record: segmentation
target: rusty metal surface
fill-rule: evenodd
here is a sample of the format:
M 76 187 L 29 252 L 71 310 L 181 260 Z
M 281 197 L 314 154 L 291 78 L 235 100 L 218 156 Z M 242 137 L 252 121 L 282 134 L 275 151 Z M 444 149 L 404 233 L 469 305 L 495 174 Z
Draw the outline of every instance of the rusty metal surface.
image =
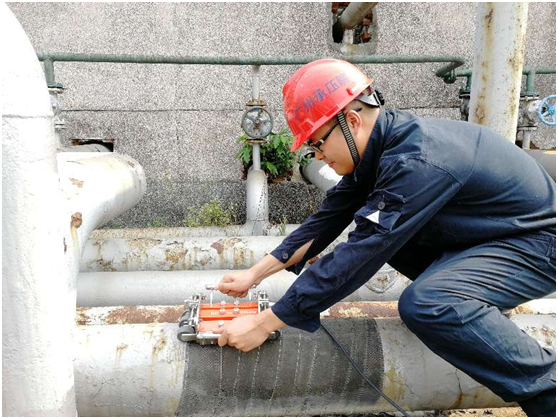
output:
M 184 305 L 175 305 L 171 306 L 129 306 L 107 307 L 79 307 L 76 312 L 76 324 L 81 325 L 141 324 L 154 323 L 177 323 L 184 309 Z M 390 318 L 399 316 L 396 301 L 390 302 L 339 302 L 321 314 L 321 318 L 325 319 L 344 318 Z M 537 300 L 519 306 L 510 312 L 509 316 L 522 315 L 532 315 L 551 314 L 555 313 L 555 300 Z
M 125 324 L 139 324 L 162 323 L 178 323 L 179 318 L 185 308 L 181 305 L 179 306 L 135 306 L 103 307 L 99 308 L 81 307 L 76 310 L 76 323 L 79 325 L 102 325 Z

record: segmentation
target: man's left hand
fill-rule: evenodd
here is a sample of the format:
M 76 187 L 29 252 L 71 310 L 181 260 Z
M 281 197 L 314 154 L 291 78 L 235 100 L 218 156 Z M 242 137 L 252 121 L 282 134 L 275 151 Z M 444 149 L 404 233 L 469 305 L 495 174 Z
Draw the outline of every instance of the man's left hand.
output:
M 222 335 L 217 339 L 220 347 L 227 345 L 234 347 L 244 352 L 248 352 L 262 344 L 268 337 L 270 333 L 286 325 L 269 309 L 255 315 L 248 315 L 236 318 L 227 324 L 213 331 Z

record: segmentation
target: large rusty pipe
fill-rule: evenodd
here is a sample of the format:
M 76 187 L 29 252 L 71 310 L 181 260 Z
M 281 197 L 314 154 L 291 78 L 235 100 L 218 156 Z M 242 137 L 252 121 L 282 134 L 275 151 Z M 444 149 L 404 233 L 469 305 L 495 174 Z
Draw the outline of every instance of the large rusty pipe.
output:
M 528 10 L 528 3 L 524 2 L 500 3 L 481 3 L 478 4 L 478 11 L 471 96 L 469 110 L 469 121 L 490 127 L 511 141 L 515 143 L 524 56 Z
M 219 416 L 224 414 L 234 416 L 353 415 L 394 410 L 363 382 L 322 330 L 311 334 L 287 327 L 279 341 L 266 343 L 254 351 L 244 354 L 234 349 L 181 343 L 176 339 L 177 323 L 152 323 L 147 324 L 119 324 L 79 327 L 76 337 L 79 352 L 75 364 L 78 411 L 81 416 Z M 404 326 L 398 317 L 371 318 L 346 307 L 339 317 L 322 318 L 347 348 L 373 382 L 407 411 L 499 407 L 506 405 L 500 398 L 431 352 Z M 540 315 L 517 315 L 510 318 L 543 346 L 555 347 L 555 317 Z
M 285 238 L 281 236 L 250 236 L 228 237 L 163 237 L 163 236 L 136 238 L 99 238 L 94 236 L 86 243 L 80 266 L 80 272 L 110 271 L 203 270 L 228 269 L 245 269 L 250 267 L 279 245 Z M 324 252 L 330 252 L 339 243 L 347 240 L 347 235 L 342 235 L 329 246 Z

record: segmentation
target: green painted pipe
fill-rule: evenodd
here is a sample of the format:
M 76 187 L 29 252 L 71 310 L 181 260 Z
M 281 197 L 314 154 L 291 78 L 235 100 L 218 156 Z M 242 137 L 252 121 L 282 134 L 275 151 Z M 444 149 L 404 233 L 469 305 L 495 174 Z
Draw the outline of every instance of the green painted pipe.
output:
M 325 57 L 308 57 L 304 58 L 286 57 L 273 58 L 259 57 L 180 57 L 153 55 L 155 56 L 137 55 L 94 54 L 60 53 L 45 53 L 41 52 L 36 54 L 40 60 L 45 62 L 45 73 L 49 86 L 55 84 L 53 62 L 94 62 L 117 63 L 153 64 L 214 65 L 302 65 Z M 348 61 L 357 64 L 388 64 L 411 63 L 430 63 L 437 62 L 449 64 L 438 70 L 435 76 L 446 78 L 457 68 L 465 63 L 464 59 L 454 56 L 369 56 L 344 58 Z
M 535 75 L 540 74 L 556 74 L 556 68 L 552 68 L 548 67 L 548 68 L 523 69 L 523 74 L 527 76 L 526 79 L 526 85 L 524 94 L 530 95 L 537 95 L 534 89 L 534 85 Z M 452 73 L 455 78 L 460 77 L 467 77 L 467 86 L 463 89 L 462 89 L 461 93 L 465 93 L 470 91 L 471 85 L 472 69 L 464 69 L 458 70 Z

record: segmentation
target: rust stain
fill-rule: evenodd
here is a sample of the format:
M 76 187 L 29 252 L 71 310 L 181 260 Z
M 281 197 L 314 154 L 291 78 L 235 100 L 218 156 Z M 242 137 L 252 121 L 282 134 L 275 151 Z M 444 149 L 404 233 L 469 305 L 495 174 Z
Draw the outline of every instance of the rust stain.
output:
M 176 306 L 153 309 L 132 306 L 131 306 L 114 309 L 104 318 L 104 324 L 135 324 L 158 323 L 178 323 L 180 316 L 184 310 L 184 306 Z
M 543 335 L 545 340 L 545 344 L 548 346 L 553 346 L 556 339 L 556 334 L 555 330 L 553 330 L 547 327 L 548 326 L 544 326 L 540 329 Z
M 221 256 L 224 250 L 224 246 L 221 240 L 218 240 L 220 241 L 215 242 L 210 246 L 215 249 L 216 249 L 218 254 Z
M 71 227 L 75 228 L 75 229 L 79 228 L 82 224 L 83 220 L 82 218 L 82 214 L 79 212 L 75 212 L 71 217 Z
M 447 409 L 449 410 L 453 410 L 458 408 L 462 405 L 464 396 L 464 393 L 463 393 L 460 388 L 459 393 L 459 394 L 456 401 L 452 404 L 452 406 Z
M 105 260 L 102 258 L 99 259 L 96 260 L 96 261 L 103 271 L 107 272 L 108 271 L 116 272 L 118 270 L 112 266 L 112 260 Z
M 489 9 L 489 13 L 484 16 L 484 18 L 486 21 L 487 26 L 490 26 L 492 22 L 492 19 L 494 10 L 491 6 Z
M 169 270 L 175 270 L 179 264 L 184 262 L 188 251 L 183 248 L 165 248 L 165 260 L 171 263 Z
M 394 365 L 392 365 L 385 373 L 384 387 L 384 391 L 386 395 L 392 399 L 397 400 L 402 400 L 405 394 L 405 390 L 404 379 L 400 377 Z
M 133 168 L 135 168 L 135 164 L 129 161 L 127 162 L 128 164 L 129 165 Z
M 399 315 L 397 307 L 397 302 L 341 302 L 336 304 L 329 309 L 329 318 L 371 318 L 394 317 L 398 317 Z
M 164 349 L 165 345 L 166 347 L 167 340 L 165 335 L 162 335 L 159 339 L 157 343 L 155 344 L 153 348 L 152 353 L 153 358 L 156 358 L 159 352 Z
M 119 359 L 123 352 L 128 346 L 127 344 L 121 344 L 116 347 L 117 359 L 118 357 Z
M 84 183 L 84 182 L 74 178 L 70 178 L 71 183 L 78 187 L 78 188 L 82 188 Z
M 78 307 L 76 311 L 76 324 L 82 326 L 87 325 L 88 321 L 87 311 L 92 308 L 90 307 Z

